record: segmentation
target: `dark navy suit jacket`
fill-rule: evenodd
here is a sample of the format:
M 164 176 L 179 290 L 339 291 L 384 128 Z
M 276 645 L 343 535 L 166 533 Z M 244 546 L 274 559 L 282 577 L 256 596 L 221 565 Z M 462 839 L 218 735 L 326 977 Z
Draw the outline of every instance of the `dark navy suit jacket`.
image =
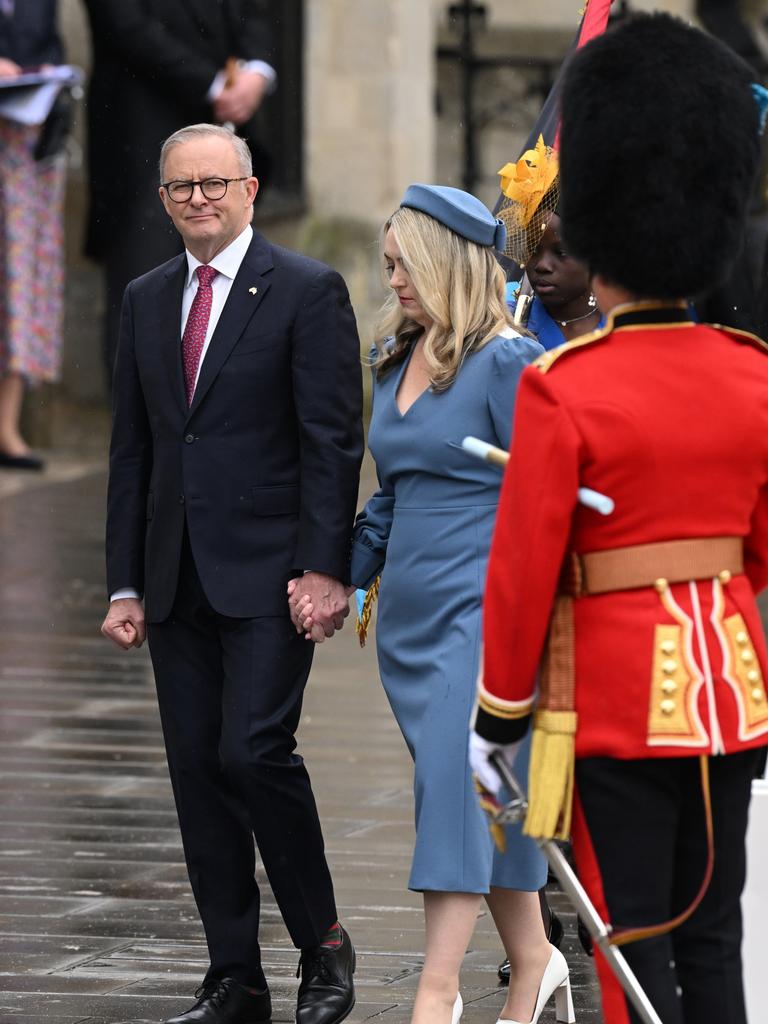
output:
M 185 519 L 198 574 L 215 611 L 233 617 L 281 615 L 287 611 L 285 584 L 290 577 L 310 568 L 347 580 L 350 540 L 362 453 L 360 352 L 354 316 L 342 277 L 325 265 L 274 245 L 255 232 L 204 357 L 192 405 L 187 409 L 182 376 L 180 328 L 182 292 L 188 267 L 183 254 L 131 283 L 126 291 L 114 384 L 114 419 L 110 461 L 107 537 L 108 592 L 131 586 L 144 594 L 148 622 L 166 619 L 175 596 Z

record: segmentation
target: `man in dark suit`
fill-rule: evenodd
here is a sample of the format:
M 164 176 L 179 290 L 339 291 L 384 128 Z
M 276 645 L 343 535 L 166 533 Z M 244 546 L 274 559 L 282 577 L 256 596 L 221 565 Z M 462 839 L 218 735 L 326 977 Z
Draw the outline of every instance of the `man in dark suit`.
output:
M 313 648 L 291 625 L 286 597 L 288 579 L 302 575 L 301 590 L 314 596 L 321 611 L 316 639 L 333 635 L 348 610 L 344 588 L 362 448 L 359 343 L 346 287 L 338 273 L 315 261 L 272 245 L 250 227 L 257 185 L 246 144 L 220 126 L 196 125 L 173 134 L 162 148 L 160 197 L 187 250 L 129 285 L 125 295 L 114 385 L 114 415 L 108 499 L 107 560 L 110 608 L 101 631 L 125 649 L 142 644 L 146 631 L 153 663 L 168 760 L 191 883 L 205 930 L 211 962 L 198 1003 L 173 1024 L 250 1024 L 270 1018 L 271 1007 L 258 946 L 259 892 L 254 876 L 254 837 L 289 934 L 301 953 L 297 1024 L 332 1024 L 345 1018 L 353 1004 L 354 951 L 338 920 L 314 799 L 302 760 L 292 751 Z
M 171 230 L 155 199 L 157 155 L 162 141 L 181 126 L 204 121 L 232 122 L 251 147 L 256 173 L 263 185 L 268 169 L 268 155 L 259 140 L 254 115 L 274 82 L 273 53 L 265 0 L 85 0 L 92 33 L 93 67 L 87 102 L 90 203 L 85 253 L 104 265 L 106 285 L 104 352 L 107 374 L 111 377 L 118 334 L 120 305 L 127 282 L 181 251 L 177 233 Z M 229 59 L 238 57 L 240 65 L 227 79 L 226 66 Z

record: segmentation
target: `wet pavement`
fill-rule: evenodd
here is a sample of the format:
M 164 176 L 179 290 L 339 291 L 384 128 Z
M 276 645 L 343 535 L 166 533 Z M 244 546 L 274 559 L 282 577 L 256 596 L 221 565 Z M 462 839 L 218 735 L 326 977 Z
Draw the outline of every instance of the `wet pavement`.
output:
M 0 1024 L 110 1024 L 160 1021 L 186 1007 L 207 966 L 204 942 L 185 874 L 146 651 L 123 654 L 100 637 L 98 630 L 104 611 L 102 533 L 105 478 L 100 458 L 83 459 L 55 456 L 45 475 L 33 479 L 6 472 L 0 480 Z M 358 948 L 357 1003 L 349 1024 L 379 1018 L 391 1024 L 406 1024 L 420 968 L 423 940 L 420 896 L 405 889 L 413 834 L 410 762 L 377 680 L 374 646 L 359 650 L 351 627 L 319 649 L 305 705 L 299 743 L 313 775 L 341 916 Z M 504 999 L 495 977 L 501 951 L 487 913 L 480 918 L 462 976 L 466 1024 L 493 1024 Z M 275 1007 L 274 1023 L 293 1021 L 296 957 L 261 872 L 264 889 L 262 946 Z M 566 925 L 565 953 L 570 963 L 579 1024 L 600 1024 L 592 967 L 576 941 L 574 917 L 559 892 L 552 898 Z M 540 1020 L 551 1024 L 555 1014 L 549 1008 Z

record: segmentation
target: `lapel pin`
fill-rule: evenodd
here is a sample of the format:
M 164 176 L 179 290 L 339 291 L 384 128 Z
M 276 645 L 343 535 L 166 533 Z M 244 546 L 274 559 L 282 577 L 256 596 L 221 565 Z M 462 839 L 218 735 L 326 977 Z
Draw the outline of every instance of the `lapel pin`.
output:
M 249 290 L 250 294 L 254 295 L 258 292 L 256 291 L 258 290 L 256 286 L 252 286 Z

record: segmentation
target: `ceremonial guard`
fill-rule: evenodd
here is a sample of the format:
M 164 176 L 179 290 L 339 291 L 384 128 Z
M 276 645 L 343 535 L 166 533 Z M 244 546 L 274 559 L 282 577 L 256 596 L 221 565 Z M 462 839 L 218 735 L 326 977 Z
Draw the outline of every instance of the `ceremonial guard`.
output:
M 749 69 L 719 42 L 666 15 L 643 15 L 591 42 L 574 56 L 562 88 L 561 211 L 567 249 L 588 266 L 606 327 L 544 354 L 521 376 L 510 463 L 504 483 L 488 572 L 485 611 L 485 663 L 470 754 L 474 770 L 487 789 L 499 789 L 488 756 L 498 750 L 508 760 L 532 721 L 534 733 L 529 782 L 528 834 L 572 838 L 580 878 L 602 913 L 664 1024 L 745 1024 L 740 952 L 744 846 L 751 782 L 768 739 L 767 656 L 755 595 L 768 583 L 768 346 L 752 335 L 693 322 L 688 302 L 724 278 L 738 246 L 759 160 L 764 91 L 752 85 Z M 605 1024 L 638 1020 L 598 955 Z M 608 516 L 577 502 L 582 486 L 609 496 L 616 505 Z

